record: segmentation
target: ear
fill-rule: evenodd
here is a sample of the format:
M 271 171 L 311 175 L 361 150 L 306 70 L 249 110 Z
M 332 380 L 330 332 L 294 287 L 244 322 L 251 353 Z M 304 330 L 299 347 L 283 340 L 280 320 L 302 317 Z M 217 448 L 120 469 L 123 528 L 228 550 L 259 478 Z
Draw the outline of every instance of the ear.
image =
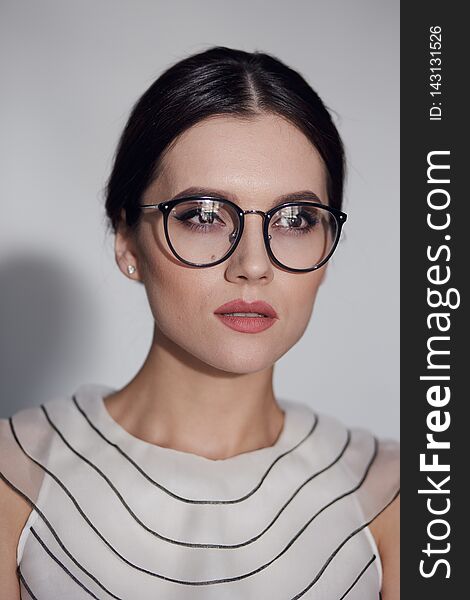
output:
M 115 254 L 115 259 L 118 266 L 122 273 L 127 277 L 133 280 L 142 281 L 139 272 L 139 264 L 134 236 L 128 227 L 125 220 L 125 210 L 122 209 L 121 214 L 121 218 L 116 231 L 114 244 Z M 135 269 L 134 273 L 129 273 L 128 268 L 131 264 Z

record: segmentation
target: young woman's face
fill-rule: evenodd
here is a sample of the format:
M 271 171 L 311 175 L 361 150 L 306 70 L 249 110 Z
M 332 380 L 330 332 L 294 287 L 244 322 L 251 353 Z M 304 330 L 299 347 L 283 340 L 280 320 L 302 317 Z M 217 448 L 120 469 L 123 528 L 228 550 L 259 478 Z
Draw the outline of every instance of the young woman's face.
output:
M 131 240 L 118 233 L 116 240 L 116 256 L 121 269 L 127 276 L 127 264 L 134 264 L 137 270 L 131 277 L 144 283 L 158 335 L 164 335 L 173 343 L 204 363 L 226 372 L 237 373 L 256 372 L 270 367 L 300 339 L 308 324 L 318 289 L 327 267 L 304 273 L 292 273 L 277 267 L 269 258 L 263 240 L 262 217 L 256 214 L 246 215 L 243 235 L 236 249 L 225 262 L 206 268 L 193 268 L 178 261 L 167 246 L 163 228 L 163 215 L 158 211 L 144 211 L 138 231 Z M 327 205 L 325 166 L 319 154 L 306 137 L 294 126 L 275 115 L 264 115 L 246 122 L 225 116 L 212 117 L 192 127 L 181 136 L 164 157 L 162 174 L 146 191 L 141 203 L 156 203 L 169 199 L 190 187 L 210 188 L 233 200 L 243 209 L 269 210 L 278 196 L 310 189 Z M 266 301 L 275 309 L 278 317 L 272 326 L 258 333 L 243 333 L 227 327 L 213 312 L 220 306 L 234 299 Z

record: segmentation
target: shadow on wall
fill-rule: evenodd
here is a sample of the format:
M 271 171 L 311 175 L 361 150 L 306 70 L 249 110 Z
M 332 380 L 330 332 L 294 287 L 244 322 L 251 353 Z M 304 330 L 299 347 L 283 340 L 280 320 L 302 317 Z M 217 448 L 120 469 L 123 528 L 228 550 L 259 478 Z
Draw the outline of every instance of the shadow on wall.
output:
M 38 404 L 68 387 L 70 379 L 75 379 L 92 354 L 89 350 L 95 328 L 93 316 L 96 312 L 91 305 L 91 298 L 84 295 L 85 285 L 80 286 L 80 278 L 73 275 L 64 263 L 59 263 L 52 257 L 26 253 L 12 255 L 0 262 L 0 418 L 4 418 L 25 407 Z

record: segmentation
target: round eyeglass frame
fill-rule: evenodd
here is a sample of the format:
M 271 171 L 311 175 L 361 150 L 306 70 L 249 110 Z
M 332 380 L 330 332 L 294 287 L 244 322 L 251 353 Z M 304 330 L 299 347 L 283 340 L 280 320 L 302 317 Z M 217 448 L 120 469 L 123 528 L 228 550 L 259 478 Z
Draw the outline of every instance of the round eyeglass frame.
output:
M 347 213 L 319 202 L 307 201 L 291 201 L 282 203 L 265 212 L 261 210 L 244 210 L 231 200 L 217 196 L 190 195 L 154 204 L 140 204 L 139 207 L 158 209 L 163 213 L 165 235 L 168 246 L 176 258 L 186 265 L 201 268 L 206 268 L 222 263 L 230 257 L 239 244 L 244 228 L 244 218 L 246 214 L 257 214 L 263 217 L 263 236 L 266 249 L 269 256 L 276 265 L 291 272 L 310 272 L 323 266 L 332 256 L 338 244 L 343 226 L 347 219 Z M 188 261 L 178 254 L 172 244 L 168 230 L 168 217 L 172 209 L 179 204 L 189 200 L 208 200 L 222 202 L 228 204 L 237 212 L 239 219 L 239 225 L 236 238 L 229 250 L 222 258 L 214 262 L 201 264 Z M 331 213 L 335 219 L 337 225 L 336 236 L 329 253 L 316 265 L 310 268 L 298 269 L 285 265 L 278 260 L 272 251 L 270 244 L 270 237 L 268 230 L 271 219 L 276 212 L 282 208 L 290 206 L 305 206 L 303 205 L 319 207 Z

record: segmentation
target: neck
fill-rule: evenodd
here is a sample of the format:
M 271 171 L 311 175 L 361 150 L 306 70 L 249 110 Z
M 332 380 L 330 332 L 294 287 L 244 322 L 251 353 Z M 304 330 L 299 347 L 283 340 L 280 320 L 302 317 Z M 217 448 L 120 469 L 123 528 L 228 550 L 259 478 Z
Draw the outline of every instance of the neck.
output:
M 106 408 L 114 419 L 130 433 L 136 437 L 153 444 L 199 455 L 215 460 L 227 458 L 242 453 L 273 445 L 279 436 L 284 424 L 284 413 L 275 400 L 272 383 L 274 367 L 254 373 L 236 374 L 219 370 L 201 362 L 173 344 L 159 331 L 154 336 L 150 350 L 142 367 L 133 379 L 123 388 L 105 399 Z

